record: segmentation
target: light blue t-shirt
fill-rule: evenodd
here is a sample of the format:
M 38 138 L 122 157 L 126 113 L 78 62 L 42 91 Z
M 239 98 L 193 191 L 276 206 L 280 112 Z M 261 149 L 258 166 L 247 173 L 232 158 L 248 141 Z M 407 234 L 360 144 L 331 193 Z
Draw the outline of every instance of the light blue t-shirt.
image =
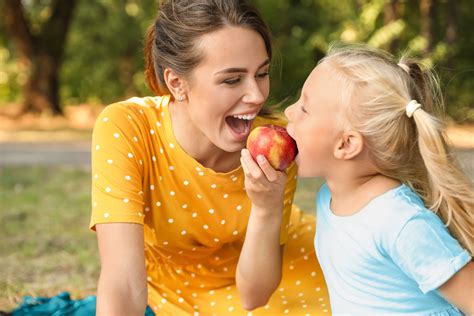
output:
M 388 191 L 372 200 L 362 209 L 352 216 L 337 216 L 330 209 L 331 194 L 325 183 L 317 196 L 317 222 L 315 242 L 316 252 L 327 283 L 333 315 L 376 315 L 385 314 L 408 315 L 463 315 L 457 309 L 446 301 L 436 290 L 472 259 L 470 256 L 450 234 L 438 216 L 426 208 L 418 195 L 407 186 L 403 185 Z

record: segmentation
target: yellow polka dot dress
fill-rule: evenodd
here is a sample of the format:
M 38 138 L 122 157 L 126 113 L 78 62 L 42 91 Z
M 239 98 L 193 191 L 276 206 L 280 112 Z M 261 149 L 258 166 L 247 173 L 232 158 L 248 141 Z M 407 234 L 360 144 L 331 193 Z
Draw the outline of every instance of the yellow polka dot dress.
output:
M 296 186 L 296 169 L 294 165 L 288 169 L 288 181 L 285 193 L 285 206 L 279 242 L 285 245 L 282 282 L 266 306 L 248 312 L 243 309 L 235 283 L 235 271 L 246 230 L 251 204 L 245 192 L 243 170 L 239 168 L 227 173 L 218 173 L 205 167 L 184 152 L 175 139 L 168 110 L 169 96 L 158 97 L 134 98 L 110 105 L 101 113 L 94 126 L 92 152 L 92 211 L 90 228 L 95 229 L 95 224 L 117 222 L 137 223 L 144 225 L 145 251 L 148 286 L 148 303 L 156 315 L 331 315 L 325 282 L 314 252 L 313 242 L 315 223 L 314 217 L 305 215 L 291 204 Z M 253 127 L 272 122 L 267 119 L 257 118 Z

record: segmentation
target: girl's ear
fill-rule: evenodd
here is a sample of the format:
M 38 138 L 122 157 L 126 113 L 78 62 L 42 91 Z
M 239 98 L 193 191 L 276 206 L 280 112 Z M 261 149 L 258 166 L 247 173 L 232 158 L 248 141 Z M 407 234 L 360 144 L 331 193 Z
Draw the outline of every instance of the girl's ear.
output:
M 342 133 L 342 134 L 336 143 L 334 150 L 334 156 L 336 159 L 347 160 L 352 159 L 358 156 L 362 151 L 364 147 L 364 139 L 362 135 L 358 132 L 354 131 L 347 131 Z
M 172 69 L 168 68 L 166 68 L 163 75 L 168 89 L 173 96 L 174 100 L 184 100 L 182 99 L 186 97 L 186 82 L 182 77 L 175 73 Z

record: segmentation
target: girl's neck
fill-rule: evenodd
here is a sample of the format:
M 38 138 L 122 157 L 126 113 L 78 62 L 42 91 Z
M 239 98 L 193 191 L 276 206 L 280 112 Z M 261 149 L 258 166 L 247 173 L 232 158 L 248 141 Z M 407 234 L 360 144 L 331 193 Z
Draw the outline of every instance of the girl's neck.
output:
M 354 177 L 342 176 L 336 179 L 326 180 L 331 193 L 331 210 L 335 215 L 344 216 L 349 216 L 358 212 L 368 204 L 372 200 L 378 196 L 401 185 L 399 181 L 376 172 Z
M 199 162 L 200 164 L 217 172 L 228 172 L 237 168 L 240 164 L 240 152 L 230 153 L 223 150 L 214 145 L 194 124 L 189 118 L 187 113 L 182 106 L 176 106 L 172 101 L 169 106 L 169 112 L 174 135 L 181 148 L 189 155 Z

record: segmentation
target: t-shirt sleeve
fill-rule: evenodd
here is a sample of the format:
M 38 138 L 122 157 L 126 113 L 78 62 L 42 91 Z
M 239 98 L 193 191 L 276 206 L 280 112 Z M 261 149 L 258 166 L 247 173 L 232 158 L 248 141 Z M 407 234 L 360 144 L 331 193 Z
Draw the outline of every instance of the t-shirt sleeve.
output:
M 399 233 L 392 248 L 391 256 L 395 263 L 411 278 L 417 283 L 421 291 L 424 293 L 437 289 L 448 280 L 465 265 L 470 262 L 471 258 L 468 252 L 462 248 L 458 241 L 451 236 L 439 217 L 432 213 L 425 211 L 418 213 L 407 221 Z
M 297 165 L 293 162 L 287 170 L 288 177 L 285 189 L 284 198 L 284 205 L 280 235 L 280 243 L 281 245 L 285 244 L 288 238 L 288 233 L 290 217 L 291 215 L 292 205 L 296 189 L 297 180 L 296 176 L 297 172 Z
M 92 168 L 92 200 L 92 213 L 89 227 L 95 231 L 95 224 L 115 222 L 122 222 L 143 224 L 144 220 L 143 209 L 143 193 L 142 189 L 143 159 L 140 147 L 141 141 L 139 137 L 140 133 L 139 129 L 132 118 L 132 114 L 125 104 L 116 103 L 108 106 L 99 116 L 94 126 L 91 152 Z

